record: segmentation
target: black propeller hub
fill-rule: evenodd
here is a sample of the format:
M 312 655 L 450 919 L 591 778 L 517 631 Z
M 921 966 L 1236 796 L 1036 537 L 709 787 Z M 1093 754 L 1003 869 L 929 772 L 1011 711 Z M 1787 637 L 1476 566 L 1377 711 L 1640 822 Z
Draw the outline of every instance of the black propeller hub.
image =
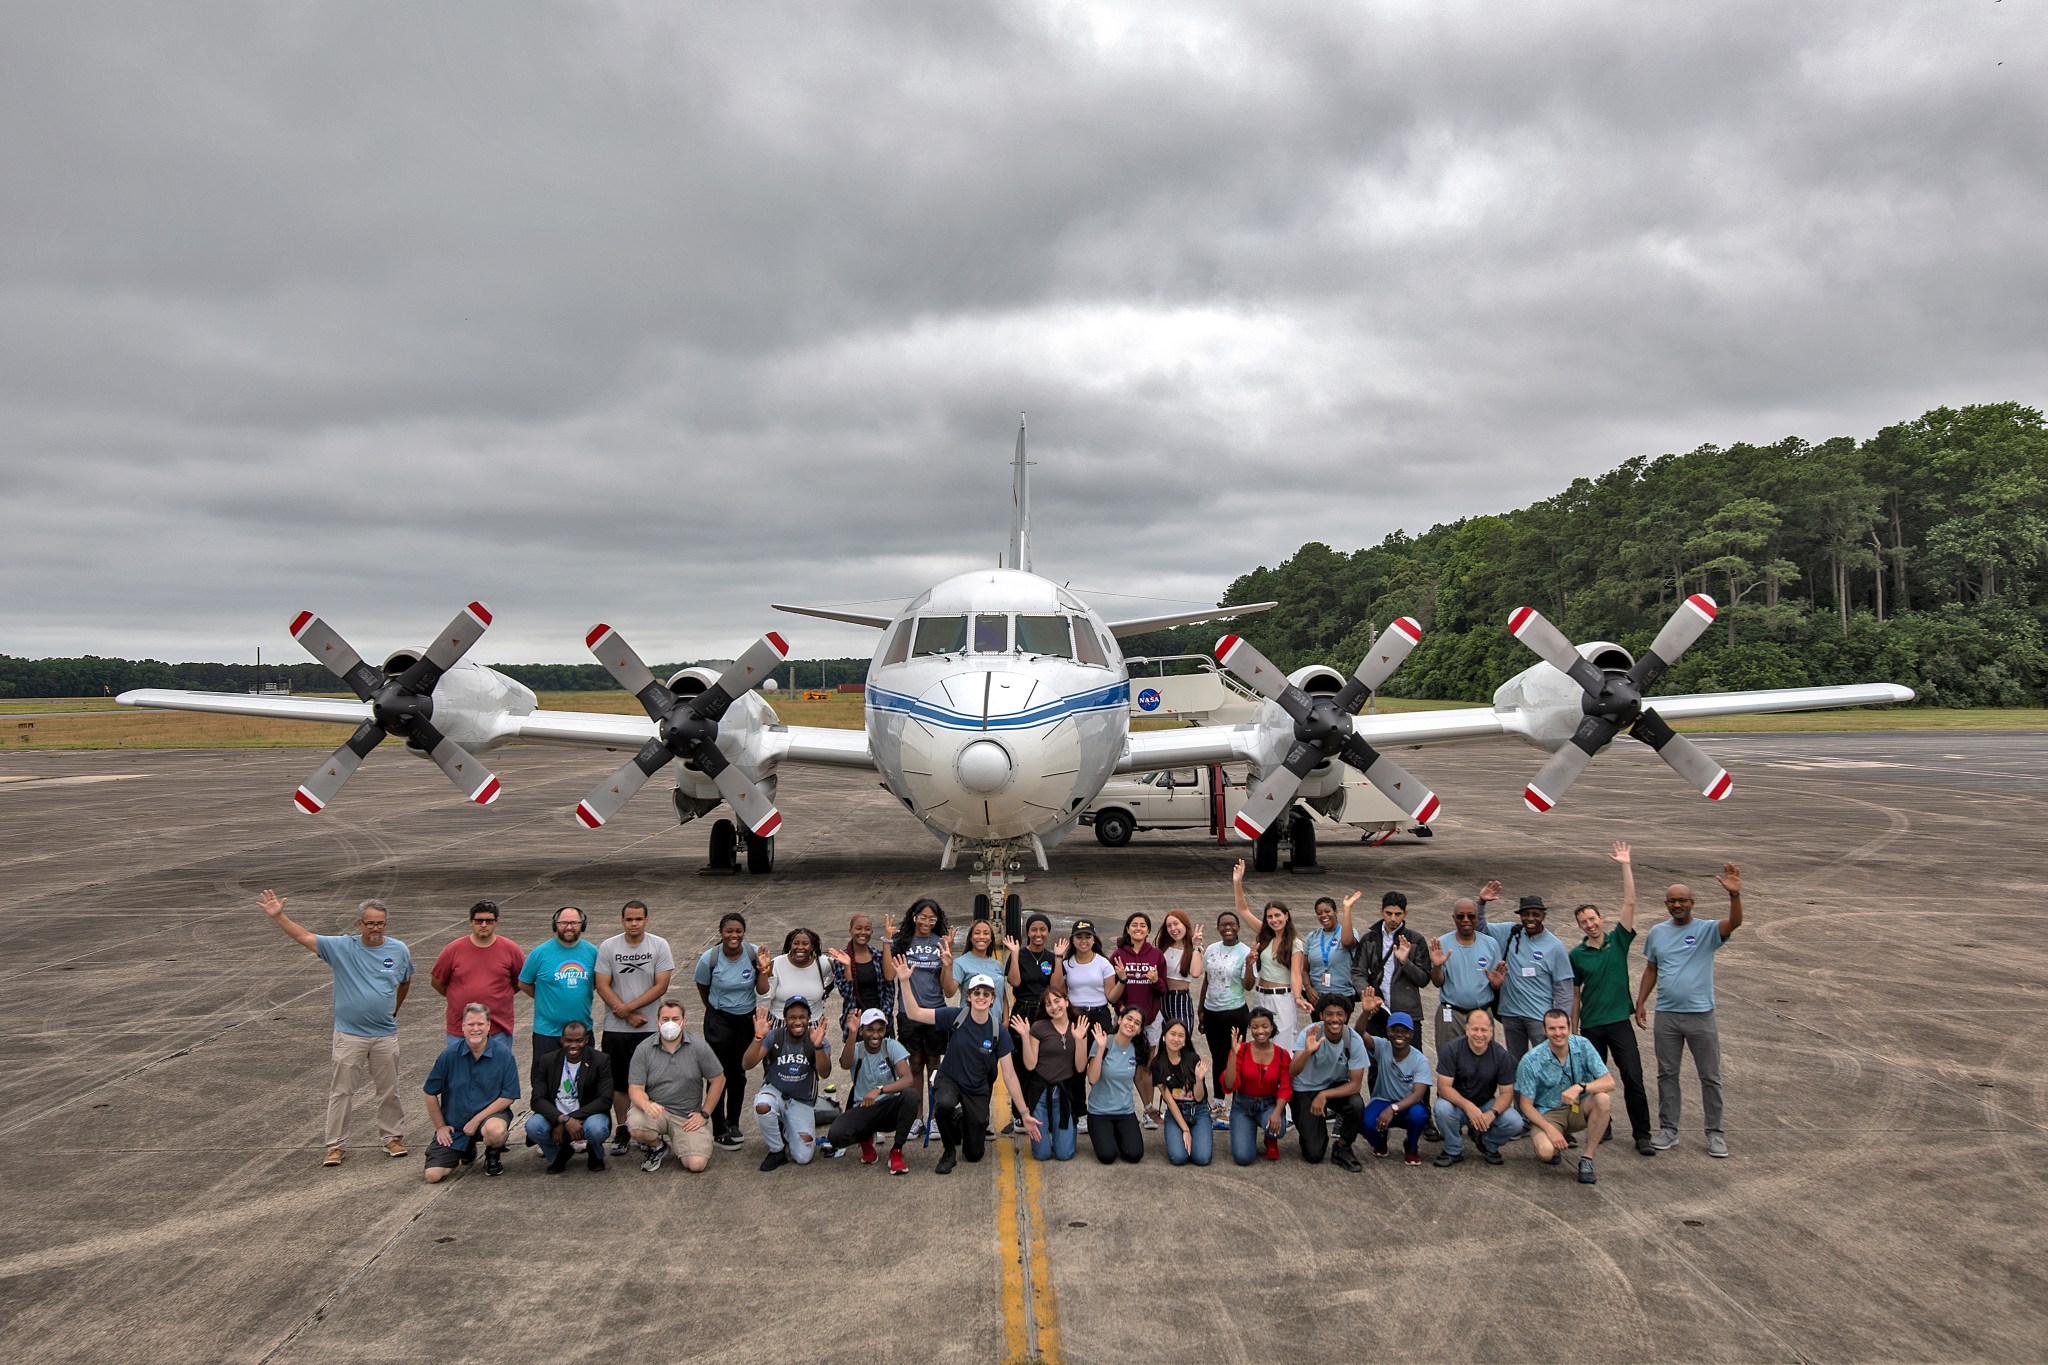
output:
M 1642 694 L 1624 674 L 1612 673 L 1607 675 L 1597 693 L 1588 689 L 1583 691 L 1581 701 L 1583 713 L 1609 720 L 1618 725 L 1626 725 L 1639 717 L 1643 706 Z
M 1351 732 L 1350 718 L 1328 698 L 1316 698 L 1311 703 L 1306 715 L 1296 724 L 1296 737 L 1298 741 L 1313 745 L 1327 756 L 1333 756 L 1342 750 Z
M 659 721 L 658 731 L 664 745 L 679 756 L 686 756 L 696 751 L 701 745 L 714 742 L 717 735 L 717 723 L 702 718 L 686 708 L 679 708 L 671 711 Z
M 410 738 L 416 722 L 430 722 L 433 709 L 432 694 L 416 694 L 394 679 L 381 685 L 371 699 L 373 720 L 389 734 Z

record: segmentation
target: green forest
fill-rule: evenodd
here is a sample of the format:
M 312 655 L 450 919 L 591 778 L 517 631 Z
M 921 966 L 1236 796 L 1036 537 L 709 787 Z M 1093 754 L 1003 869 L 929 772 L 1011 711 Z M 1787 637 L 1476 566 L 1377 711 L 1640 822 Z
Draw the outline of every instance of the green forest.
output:
M 1365 654 L 1371 634 L 1402 614 L 1418 618 L 1428 634 L 1386 688 L 1387 695 L 1479 701 L 1534 660 L 1505 630 L 1512 609 L 1533 604 L 1576 640 L 1605 639 L 1640 652 L 1685 594 L 1705 590 L 1722 605 L 1721 619 L 1660 685 L 1665 693 L 1880 681 L 1913 686 L 1924 704 L 1958 707 L 2042 705 L 2048 698 L 2048 434 L 2039 410 L 2007 403 L 1936 410 L 1868 437 L 1702 447 L 1688 453 L 1636 458 L 1531 506 L 1390 536 L 1348 554 L 1312 541 L 1276 567 L 1259 567 L 1233 581 L 1221 602 L 1279 601 L 1277 609 L 1245 622 L 1245 634 L 1285 668 L 1321 661 L 1349 671 Z M 262 682 L 286 682 L 295 690 L 334 690 L 334 679 L 312 662 L 281 667 L 0 657 L 0 697 L 84 696 L 145 686 L 243 690 Z M 496 665 L 536 690 L 597 690 L 615 685 L 596 664 Z M 1127 655 L 1206 651 L 1219 628 L 1205 624 L 1125 640 Z M 829 684 L 860 680 L 866 659 L 823 661 Z M 804 662 L 803 683 L 813 685 L 820 663 Z

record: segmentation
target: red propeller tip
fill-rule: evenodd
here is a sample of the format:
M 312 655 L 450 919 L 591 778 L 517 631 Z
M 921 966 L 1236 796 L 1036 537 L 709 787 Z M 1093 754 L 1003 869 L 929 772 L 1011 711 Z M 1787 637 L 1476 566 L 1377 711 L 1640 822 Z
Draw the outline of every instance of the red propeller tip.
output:
M 779 633 L 770 631 L 765 637 L 779 654 L 786 658 L 789 652 L 789 647 L 785 639 Z
M 500 783 L 494 775 L 486 784 L 475 793 L 471 799 L 478 805 L 488 805 L 495 801 L 500 793 Z
M 1232 633 L 1219 638 L 1214 650 L 1215 656 L 1219 661 L 1224 661 L 1229 653 L 1233 652 L 1241 638 Z
M 1692 594 L 1686 601 L 1686 605 L 1703 617 L 1707 622 L 1711 622 L 1716 618 L 1718 610 L 1717 605 L 1711 597 L 1705 594 Z
M 1403 617 L 1396 619 L 1392 624 L 1392 629 L 1397 630 L 1406 636 L 1413 642 L 1419 642 L 1422 631 L 1420 625 L 1413 618 Z
M 778 810 L 771 809 L 767 818 L 752 831 L 755 835 L 763 838 L 771 836 L 778 830 L 783 821 Z
M 467 604 L 468 611 L 476 617 L 483 625 L 488 626 L 492 623 L 492 614 L 481 602 L 473 601 Z
M 1238 834 L 1248 841 L 1255 841 L 1259 838 L 1263 831 L 1247 819 L 1245 815 L 1241 813 L 1234 818 L 1233 827 Z
M 1726 799 L 1732 791 L 1732 778 L 1727 772 L 1723 771 L 1714 783 L 1710 785 L 1705 794 L 1709 799 L 1718 801 Z
M 294 803 L 305 813 L 312 814 L 320 812 L 324 805 L 303 788 L 299 788 L 294 795 Z
M 1525 786 L 1524 799 L 1526 804 L 1533 810 L 1539 813 L 1547 812 L 1554 807 L 1555 802 L 1533 785 Z
M 1526 623 L 1535 613 L 1535 609 L 1527 606 L 1516 609 L 1511 615 L 1509 625 L 1511 633 L 1518 635 Z
M 302 611 L 293 621 L 290 627 L 290 633 L 295 638 L 300 634 L 314 617 L 314 613 L 310 611 Z
M 580 821 L 588 827 L 594 829 L 600 827 L 604 822 L 589 805 L 587 801 L 579 803 L 575 813 Z
M 586 637 L 586 647 L 594 649 L 599 639 L 611 630 L 610 626 L 601 623 L 593 627 Z
M 1440 801 L 1433 793 L 1418 811 L 1415 817 L 1418 823 L 1426 825 L 1433 821 L 1441 811 Z

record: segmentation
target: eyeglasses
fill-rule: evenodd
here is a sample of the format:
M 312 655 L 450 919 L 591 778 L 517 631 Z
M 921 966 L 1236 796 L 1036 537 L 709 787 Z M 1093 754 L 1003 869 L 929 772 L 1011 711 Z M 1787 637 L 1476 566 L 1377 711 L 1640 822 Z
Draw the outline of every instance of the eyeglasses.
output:
M 498 917 L 494 915 L 490 916 L 472 916 L 470 921 L 474 924 L 493 924 L 498 922 Z

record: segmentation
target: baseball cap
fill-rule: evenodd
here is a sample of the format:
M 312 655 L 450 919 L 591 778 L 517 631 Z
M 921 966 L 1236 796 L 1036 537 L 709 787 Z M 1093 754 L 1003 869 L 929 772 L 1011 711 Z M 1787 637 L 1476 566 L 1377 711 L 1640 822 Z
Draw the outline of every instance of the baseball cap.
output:
M 1084 933 L 1095 935 L 1097 931 L 1091 920 L 1080 919 L 1075 921 L 1071 931 L 1072 936 Z
M 881 1010 L 877 1008 L 870 1008 L 863 1011 L 858 1020 L 859 1025 L 863 1027 L 868 1024 L 878 1022 L 886 1024 L 888 1020 L 887 1015 Z
M 992 992 L 996 991 L 997 987 L 994 978 L 986 974 L 976 974 L 967 981 L 966 990 L 970 992 L 979 989 L 986 989 Z
M 1387 1027 L 1402 1026 L 1408 1028 L 1412 1033 L 1414 1029 L 1414 1020 L 1408 1012 L 1393 1012 L 1387 1022 Z

